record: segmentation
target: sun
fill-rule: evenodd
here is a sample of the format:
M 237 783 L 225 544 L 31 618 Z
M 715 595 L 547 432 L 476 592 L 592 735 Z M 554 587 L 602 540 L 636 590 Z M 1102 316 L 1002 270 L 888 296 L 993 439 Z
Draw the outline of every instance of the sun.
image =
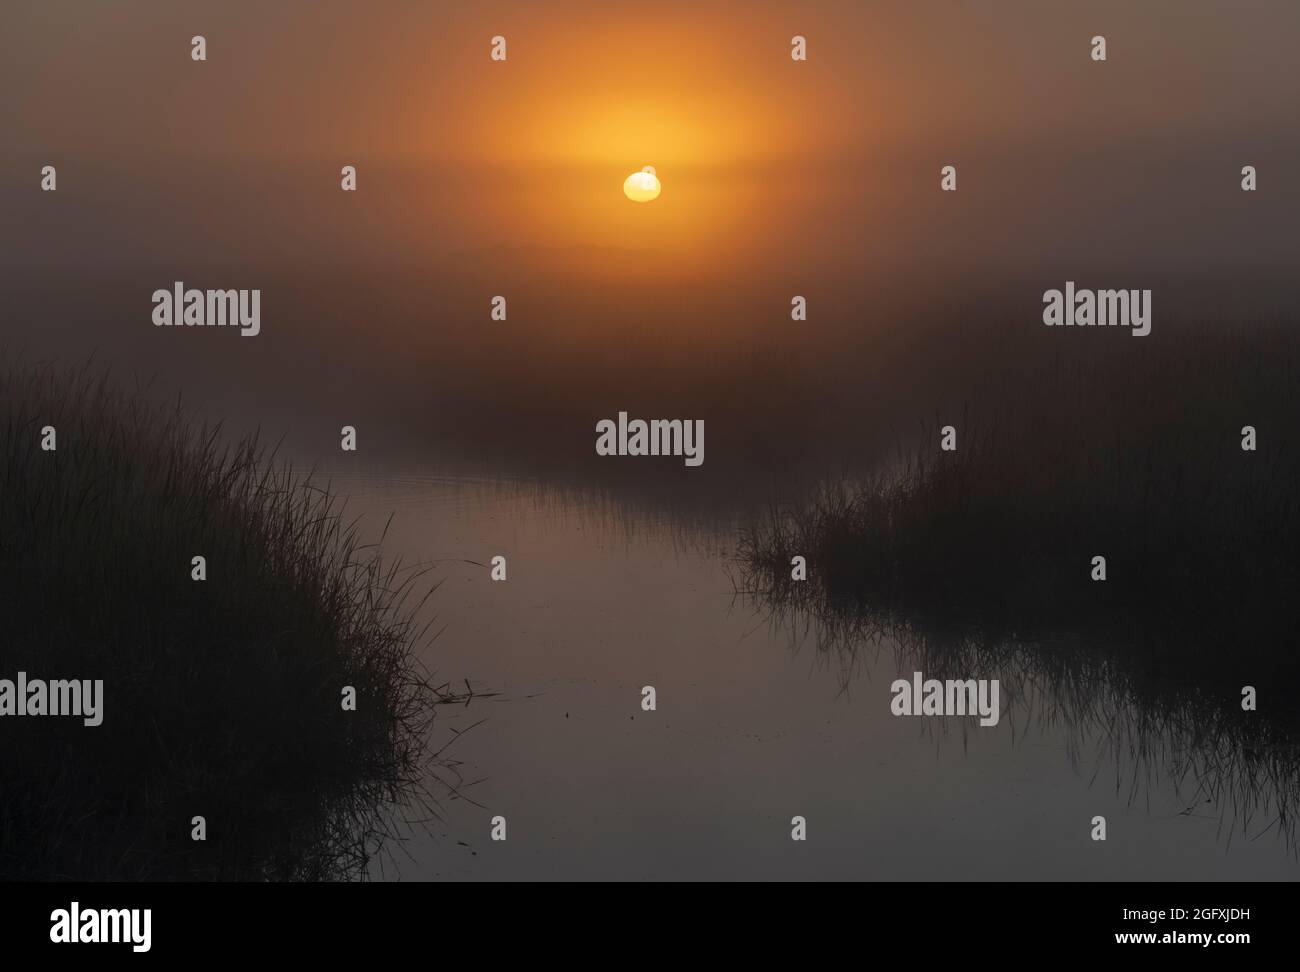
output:
M 660 195 L 661 187 L 654 166 L 646 166 L 641 171 L 635 172 L 628 176 L 623 185 L 623 191 L 630 200 L 641 203 L 653 201 Z

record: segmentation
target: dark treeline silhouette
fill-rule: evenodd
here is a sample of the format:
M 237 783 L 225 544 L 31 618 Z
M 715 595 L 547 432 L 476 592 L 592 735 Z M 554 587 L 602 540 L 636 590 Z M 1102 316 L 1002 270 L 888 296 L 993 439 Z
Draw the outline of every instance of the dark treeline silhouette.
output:
M 330 492 L 278 466 L 254 438 L 226 446 L 219 428 L 197 426 L 177 407 L 164 409 L 115 388 L 99 370 L 13 365 L 0 378 L 0 679 L 103 679 L 102 724 L 93 728 L 74 716 L 8 716 L 0 720 L 0 876 L 10 879 L 343 879 L 361 877 L 386 840 L 437 811 L 437 781 L 454 785 L 454 765 L 429 763 L 428 736 L 436 706 L 456 696 L 423 673 L 412 653 L 426 632 L 413 621 L 419 574 L 364 548 Z M 192 580 L 192 557 L 206 557 L 207 580 Z M 206 818 L 206 841 L 192 840 L 192 817 Z M 356 711 L 342 710 L 344 686 L 356 690 Z M 44 427 L 54 427 L 56 450 L 42 449 Z
M 938 422 L 869 476 L 827 484 L 808 502 L 774 510 L 740 536 L 738 585 L 783 624 L 811 631 L 823 649 L 852 669 L 868 646 L 892 645 L 901 672 L 916 667 L 935 677 L 1000 677 L 1013 686 L 1009 699 L 1036 697 L 1074 730 L 1099 730 L 1118 747 L 1161 766 L 1177 779 L 1194 776 L 1198 792 L 1225 799 L 1257 830 L 1263 815 L 1290 835 L 1292 807 L 1300 793 L 1300 707 L 1294 703 L 1300 665 L 1293 650 L 1294 592 L 1300 579 L 1300 415 L 1295 408 L 1300 336 L 1289 321 L 1226 328 L 1193 327 L 1161 345 L 1131 339 L 1098 352 L 1064 353 L 988 397 L 1005 405 L 943 421 L 956 427 L 957 451 L 941 451 Z M 791 579 L 791 558 L 807 558 L 807 581 Z M 1258 690 L 1258 711 L 1242 711 L 1243 687 Z M 1244 426 L 1254 427 L 1257 449 L 1243 450 Z M 1093 579 L 1097 556 L 1106 558 L 1105 581 Z

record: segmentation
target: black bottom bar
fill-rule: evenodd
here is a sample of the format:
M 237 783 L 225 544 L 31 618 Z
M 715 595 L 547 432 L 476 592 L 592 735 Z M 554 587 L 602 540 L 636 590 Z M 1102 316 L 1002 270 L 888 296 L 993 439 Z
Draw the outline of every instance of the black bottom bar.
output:
M 74 884 L 0 885 L 6 958 L 22 955 L 93 961 L 115 956 L 131 960 L 276 958 L 381 961 L 386 954 L 465 959 L 527 957 L 546 952 L 617 962 L 617 956 L 668 956 L 711 946 L 725 949 L 729 957 L 801 955 L 847 946 L 866 955 L 991 957 L 1023 945 L 1054 946 L 1065 954 L 1099 951 L 1197 950 L 1230 959 L 1240 947 L 1280 946 L 1294 934 L 1294 885 L 1287 884 L 957 884 L 679 885 L 512 885 L 378 884 L 358 885 Z

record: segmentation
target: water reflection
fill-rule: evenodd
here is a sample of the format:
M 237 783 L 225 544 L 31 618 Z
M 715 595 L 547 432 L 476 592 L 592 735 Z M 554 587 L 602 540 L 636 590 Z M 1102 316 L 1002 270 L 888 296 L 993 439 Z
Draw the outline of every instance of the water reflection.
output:
M 1107 664 L 1089 662 L 1086 646 L 987 640 L 945 631 L 778 611 L 769 602 L 735 597 L 737 510 L 685 522 L 604 495 L 500 481 L 370 473 L 335 476 L 368 521 L 394 516 L 387 544 L 408 560 L 442 560 L 435 609 L 442 632 L 427 663 L 442 677 L 493 688 L 501 698 L 449 712 L 440 729 L 469 782 L 431 833 L 414 835 L 387 863 L 384 876 L 455 879 L 620 878 L 1127 879 L 1294 878 L 1288 812 L 1294 780 L 1267 741 L 1142 697 Z M 890 716 L 888 686 L 900 672 L 969 673 L 971 666 L 1004 682 L 1004 716 L 994 729 L 961 719 L 907 720 Z M 509 557 L 509 581 L 494 584 L 480 566 L 497 554 Z M 510 822 L 507 842 L 489 840 L 489 819 L 499 813 Z M 1089 840 L 1089 820 L 1098 813 L 1110 822 L 1105 844 Z M 807 843 L 790 841 L 790 818 L 798 813 L 810 822 Z M 642 686 L 657 687 L 658 712 L 640 710 Z

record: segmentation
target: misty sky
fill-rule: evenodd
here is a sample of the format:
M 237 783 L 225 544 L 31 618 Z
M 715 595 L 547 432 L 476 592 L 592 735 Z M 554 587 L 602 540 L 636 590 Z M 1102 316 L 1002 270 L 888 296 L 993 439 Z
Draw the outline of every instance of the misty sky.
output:
M 1289 0 L 1049 3 L 1006 0 L 895 2 L 425 2 L 78 2 L 15 0 L 0 11 L 0 244 L 6 343 L 77 360 L 89 354 L 167 373 L 225 408 L 298 410 L 315 389 L 347 385 L 367 400 L 436 388 L 485 395 L 502 385 L 535 402 L 527 369 L 549 353 L 566 372 L 540 395 L 599 372 L 606 345 L 644 343 L 661 357 L 690 362 L 672 381 L 691 389 L 713 373 L 703 351 L 736 361 L 776 347 L 792 293 L 807 293 L 816 312 L 813 350 L 835 360 L 850 338 L 878 359 L 878 347 L 938 302 L 971 314 L 1037 322 L 1041 292 L 1073 278 L 1097 286 L 1156 287 L 1158 308 L 1207 308 L 1222 294 L 1235 315 L 1291 305 L 1300 196 L 1300 74 L 1293 65 L 1300 6 Z M 149 324 L 149 294 L 178 280 L 194 286 L 261 287 L 267 319 L 254 345 L 160 336 Z M 622 198 L 622 179 L 647 164 L 657 167 L 664 195 L 643 207 Z M 500 339 L 480 327 L 488 298 L 508 292 L 519 322 Z M 1258 166 L 1259 192 L 1240 192 L 1241 165 Z M 958 166 L 958 192 L 938 191 L 942 165 Z M 339 191 L 341 165 L 358 166 L 358 192 Z M 58 166 L 58 192 L 38 190 L 43 164 Z M 808 62 L 789 59 L 792 35 L 808 37 Z M 489 60 L 490 37 L 507 36 L 508 61 Z M 207 62 L 190 60 L 192 35 L 207 38 Z M 1108 61 L 1091 61 L 1090 39 L 1107 37 Z M 993 307 L 984 292 L 1001 286 L 1007 303 Z M 494 365 L 452 363 L 463 350 Z
M 1291 43 L 1300 33 L 1300 7 L 1288 2 L 1043 3 L 934 0 L 918 3 L 658 3 L 650 7 L 588 2 L 360 3 L 311 1 L 269 4 L 16 2 L 6 5 L 1 35 L 4 198 L 36 222 L 20 230 L 41 235 L 31 166 L 51 161 L 64 165 L 64 190 L 95 201 L 87 224 L 157 221 L 157 232 L 125 239 L 141 256 L 223 233 L 221 245 L 272 246 L 261 229 L 241 240 L 238 222 L 275 214 L 280 258 L 334 245 L 321 237 L 343 162 L 359 165 L 369 217 L 351 232 L 429 254 L 487 246 L 608 246 L 744 256 L 815 252 L 879 232 L 906 236 L 913 216 L 928 220 L 939 165 L 965 163 L 959 202 L 966 218 L 1010 227 L 1012 249 L 1044 206 L 1066 235 L 1075 212 L 1106 206 L 1110 223 L 1185 211 L 1184 196 L 1200 189 L 1203 219 L 1233 219 L 1216 211 L 1214 185 L 1237 188 L 1233 174 L 1246 159 L 1259 166 L 1273 202 L 1295 203 L 1285 174 L 1299 156 L 1294 128 L 1300 92 Z M 616 189 L 624 176 L 648 163 L 659 167 L 666 195 L 649 214 L 627 207 Z M 1108 37 L 1109 59 L 1103 66 L 1088 59 L 1089 39 L 1098 32 Z M 490 62 L 487 41 L 498 32 L 508 37 L 509 62 Z M 191 63 L 188 39 L 199 32 L 209 40 L 209 61 Z M 790 62 L 789 37 L 808 36 L 810 60 Z M 1180 225 L 1160 238 L 1164 245 L 1186 240 Z M 818 234 L 799 234 L 800 216 L 817 223 Z M 233 193 L 250 198 L 230 212 Z

